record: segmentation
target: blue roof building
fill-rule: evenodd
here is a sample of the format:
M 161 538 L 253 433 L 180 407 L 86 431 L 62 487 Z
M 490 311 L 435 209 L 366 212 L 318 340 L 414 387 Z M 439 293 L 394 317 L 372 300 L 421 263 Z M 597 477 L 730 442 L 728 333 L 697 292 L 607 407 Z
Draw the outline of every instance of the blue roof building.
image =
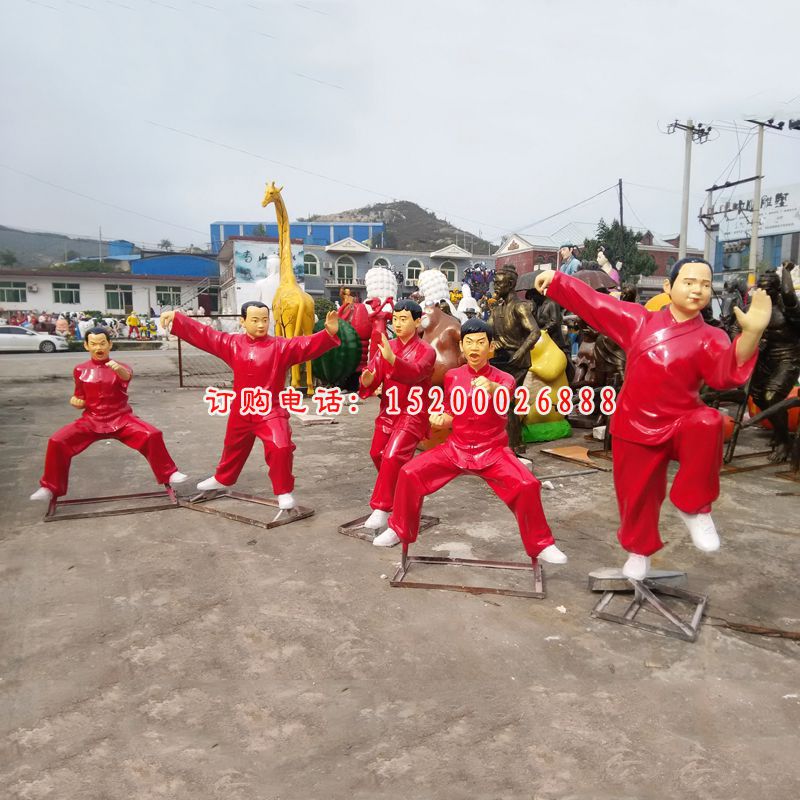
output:
M 290 238 L 302 240 L 305 244 L 325 246 L 347 238 L 373 246 L 380 245 L 385 226 L 384 222 L 370 222 L 347 221 L 343 222 L 290 222 Z M 279 234 L 277 223 L 229 221 L 215 221 L 210 224 L 211 240 L 211 250 L 216 255 L 226 240 L 234 236 L 242 237 L 261 236 L 277 238 Z

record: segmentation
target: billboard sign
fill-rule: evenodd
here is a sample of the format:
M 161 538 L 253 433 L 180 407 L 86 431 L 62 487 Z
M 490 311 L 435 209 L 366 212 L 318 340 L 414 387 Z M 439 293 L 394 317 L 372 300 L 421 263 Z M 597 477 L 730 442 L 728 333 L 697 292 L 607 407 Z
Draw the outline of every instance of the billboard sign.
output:
M 758 236 L 765 237 L 800 232 L 800 184 L 763 190 L 761 195 Z M 750 238 L 753 212 L 753 198 L 752 192 L 748 195 L 742 194 L 716 203 L 713 209 L 719 228 L 718 239 L 724 242 Z

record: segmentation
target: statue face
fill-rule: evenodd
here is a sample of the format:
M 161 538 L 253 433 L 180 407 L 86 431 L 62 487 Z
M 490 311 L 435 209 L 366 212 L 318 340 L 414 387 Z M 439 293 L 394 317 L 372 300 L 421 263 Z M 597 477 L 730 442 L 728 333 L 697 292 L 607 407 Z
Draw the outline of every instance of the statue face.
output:
M 247 318 L 240 317 L 240 322 L 247 334 L 252 338 L 257 339 L 267 337 L 269 329 L 269 310 L 266 308 L 261 308 L 251 306 L 247 308 Z
M 561 247 L 559 250 L 561 261 L 565 262 L 570 260 L 572 255 L 570 247 Z
M 611 266 L 609 261 L 605 254 L 602 250 L 599 250 L 596 259 L 598 264 L 602 267 L 607 266 L 605 265 Z
M 512 292 L 516 284 L 514 276 L 508 273 L 500 272 L 496 274 L 494 281 L 496 294 L 500 296 L 505 296 Z
M 460 347 L 470 367 L 477 371 L 483 368 L 488 362 L 493 353 L 493 348 L 486 334 L 482 332 L 480 333 L 468 334 L 461 339 Z
M 689 263 L 683 265 L 671 288 L 668 280 L 665 282 L 664 289 L 669 295 L 673 305 L 684 314 L 693 315 L 698 313 L 709 304 L 711 299 L 712 283 L 712 274 L 710 268 L 704 263 Z
M 398 338 L 405 342 L 412 338 L 416 333 L 421 323 L 421 319 L 414 319 L 410 311 L 403 310 L 394 312 L 392 318 L 392 324 Z
M 84 348 L 90 353 L 92 360 L 100 362 L 108 360 L 110 351 L 112 348 L 111 342 L 105 334 L 89 334 L 84 343 Z

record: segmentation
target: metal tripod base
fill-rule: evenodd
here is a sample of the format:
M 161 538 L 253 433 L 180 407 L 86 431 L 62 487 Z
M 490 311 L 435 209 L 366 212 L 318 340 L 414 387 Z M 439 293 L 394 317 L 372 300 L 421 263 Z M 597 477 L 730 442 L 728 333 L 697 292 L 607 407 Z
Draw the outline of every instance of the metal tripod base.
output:
M 195 495 L 186 500 L 179 501 L 181 507 L 210 514 L 257 527 L 270 529 L 295 522 L 310 517 L 315 513 L 314 509 L 302 506 L 296 506 L 292 509 L 286 510 L 280 509 L 275 517 L 270 521 L 263 520 L 234 513 L 207 505 L 211 502 L 226 499 L 232 499 L 274 508 L 279 508 L 278 501 L 274 499 L 266 499 L 262 497 L 229 490 L 223 491 L 212 490 Z
M 742 462 L 747 460 L 761 457 L 764 458 L 770 454 L 771 450 L 760 451 L 740 454 L 733 456 L 728 463 L 723 463 L 720 469 L 720 475 L 728 475 L 757 470 L 773 466 L 773 464 L 766 460 L 760 463 L 749 463 L 743 464 Z
M 364 522 L 366 522 L 370 515 L 363 516 L 343 524 L 338 527 L 338 532 L 341 534 L 367 541 L 372 542 L 376 536 L 383 531 L 364 527 Z M 437 517 L 422 515 L 420 519 L 419 531 L 423 531 L 440 523 L 440 519 Z
M 633 599 L 622 613 L 613 613 L 607 609 L 621 592 L 607 591 L 603 595 L 590 614 L 594 617 L 634 627 L 654 633 L 691 642 L 695 641 L 708 601 L 708 597 L 678 587 L 665 585 L 657 580 L 647 579 L 643 581 L 629 581 L 633 588 L 634 595 Z M 664 597 L 671 597 L 690 603 L 694 606 L 691 616 L 688 621 L 681 618 L 676 610 L 666 603 Z M 669 624 L 660 624 L 643 621 L 636 616 L 644 609 L 653 612 L 663 618 Z
M 536 558 L 532 559 L 530 564 L 523 563 L 426 556 L 408 556 L 408 545 L 404 544 L 401 564 L 390 581 L 392 587 L 448 590 L 476 594 L 490 594 L 523 597 L 543 600 L 546 596 L 543 569 Z M 413 564 L 422 565 L 442 565 L 458 567 L 474 567 L 488 569 L 532 572 L 533 585 L 531 590 L 521 590 L 482 586 L 436 583 L 408 580 L 409 572 Z
M 162 490 L 150 492 L 83 498 L 64 500 L 53 497 L 50 501 L 47 511 L 44 517 L 44 522 L 50 522 L 81 519 L 86 519 L 140 513 L 179 507 L 180 502 L 176 496 L 174 489 L 169 484 L 165 484 Z M 59 509 L 66 507 L 104 503 L 112 503 L 123 500 L 140 500 L 159 498 L 161 502 L 138 503 L 120 508 L 70 513 L 59 513 Z

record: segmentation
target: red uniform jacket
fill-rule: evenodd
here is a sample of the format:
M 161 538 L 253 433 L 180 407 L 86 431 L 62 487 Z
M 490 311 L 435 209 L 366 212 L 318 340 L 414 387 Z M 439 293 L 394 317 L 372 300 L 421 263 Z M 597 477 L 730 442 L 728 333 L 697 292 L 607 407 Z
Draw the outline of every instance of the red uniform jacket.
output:
M 412 431 L 422 438 L 429 434 L 429 393 L 436 354 L 432 346 L 417 336 L 413 336 L 405 345 L 398 339 L 390 340 L 390 347 L 396 358 L 394 365 L 389 365 L 379 351 L 373 356 L 368 366 L 369 371 L 375 374 L 374 382 L 368 387 L 360 386 L 359 395 L 363 398 L 370 396 L 383 383 L 383 388 L 379 413 L 376 420 L 389 425 L 396 430 L 404 429 Z M 422 388 L 420 412 L 414 414 L 407 413 L 409 392 L 415 385 Z M 386 390 L 396 386 L 398 403 L 401 412 L 398 416 L 388 414 L 387 409 L 389 402 Z
M 339 344 L 339 338 L 323 330 L 309 336 L 287 338 L 267 336 L 257 340 L 244 333 L 237 334 L 223 333 L 176 312 L 171 331 L 190 344 L 219 357 L 233 369 L 235 396 L 231 405 L 231 415 L 239 415 L 241 389 L 247 388 L 262 388 L 269 392 L 271 399 L 271 412 L 266 415 L 243 415 L 254 421 L 276 417 L 289 417 L 288 411 L 280 406 L 278 394 L 285 388 L 287 370 L 293 365 L 316 358 Z
M 508 447 L 507 422 L 509 415 L 497 413 L 494 398 L 490 396 L 486 413 L 478 413 L 473 406 L 472 396 L 475 391 L 472 381 L 482 375 L 492 382 L 500 384 L 508 389 L 510 397 L 509 409 L 513 412 L 516 383 L 513 376 L 494 367 L 487 363 L 482 369 L 476 372 L 468 364 L 449 370 L 445 375 L 444 383 L 445 401 L 445 412 L 453 417 L 451 434 L 443 446 L 447 447 L 457 466 L 463 469 L 482 469 L 494 463 L 503 449 Z M 461 386 L 466 392 L 467 402 L 463 413 L 458 413 L 453 407 L 453 389 Z
M 611 432 L 619 438 L 638 443 L 656 445 L 669 439 L 677 422 L 688 413 L 702 406 L 699 391 L 703 383 L 720 390 L 735 388 L 745 383 L 753 371 L 757 354 L 740 367 L 736 363 L 735 342 L 730 342 L 726 333 L 705 323 L 701 316 L 679 323 L 673 317 L 669 306 L 653 313 L 635 303 L 625 302 L 597 292 L 582 281 L 557 272 L 548 290 L 548 297 L 579 316 L 594 329 L 607 335 L 625 350 L 627 359 L 624 382 L 611 423 Z
M 84 400 L 85 404 L 82 418 L 93 433 L 104 434 L 113 433 L 126 423 L 125 416 L 133 413 L 129 404 L 127 390 L 129 381 L 124 381 L 104 362 L 90 360 L 75 366 L 73 373 L 75 384 L 74 396 Z M 132 369 L 127 365 L 117 362 L 133 376 Z

